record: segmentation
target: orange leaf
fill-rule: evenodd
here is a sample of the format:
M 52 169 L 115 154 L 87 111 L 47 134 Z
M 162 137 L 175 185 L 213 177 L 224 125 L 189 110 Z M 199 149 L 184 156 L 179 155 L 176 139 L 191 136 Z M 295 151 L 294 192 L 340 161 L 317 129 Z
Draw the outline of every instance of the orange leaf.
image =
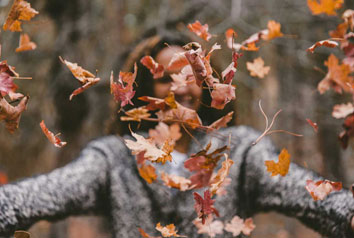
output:
M 40 124 L 40 126 L 43 132 L 51 143 L 55 146 L 60 148 L 66 145 L 68 143 L 66 142 L 62 142 L 59 138 L 58 136 L 59 134 L 60 136 L 60 132 L 58 135 L 55 135 L 50 131 L 48 129 L 45 124 L 43 120 L 42 120 Z
M 158 125 L 156 125 L 155 129 L 149 129 L 149 137 L 153 139 L 157 145 L 163 145 L 163 144 L 167 139 L 171 144 L 175 144 L 176 141 L 180 139 L 182 135 L 180 132 L 180 128 L 179 124 L 175 123 L 169 126 L 163 122 L 159 122 Z
M 271 40 L 275 38 L 282 37 L 283 35 L 283 33 L 281 31 L 281 24 L 273 20 L 269 20 L 271 21 L 268 21 L 268 30 L 264 32 L 263 36 L 262 34 L 262 39 L 267 40 Z
M 157 175 L 155 171 L 155 167 L 154 167 L 151 165 L 146 165 L 144 164 L 138 168 L 138 171 L 140 175 L 146 182 L 150 184 L 157 179 Z
M 233 163 L 233 162 L 230 158 L 229 160 L 227 154 L 224 154 L 224 155 L 226 159 L 222 164 L 222 166 L 217 173 L 217 175 L 211 179 L 210 184 L 210 190 L 212 197 L 217 192 L 228 175 L 230 170 L 230 168 Z
M 164 66 L 155 62 L 155 60 L 150 56 L 144 56 L 140 61 L 144 66 L 148 68 L 153 76 L 154 79 L 157 79 L 163 77 L 164 73 Z
M 253 63 L 249 62 L 246 63 L 247 67 L 247 68 L 250 72 L 250 75 L 253 76 L 261 78 L 263 78 L 269 73 L 270 67 L 268 66 L 264 66 L 264 62 L 262 58 L 260 56 L 253 61 Z
M 322 13 L 324 13 L 328 15 L 336 15 L 335 9 L 336 10 L 342 7 L 342 5 L 344 2 L 344 0 L 307 0 L 307 4 L 313 15 L 318 15 Z
M 37 46 L 36 45 L 34 42 L 30 41 L 30 39 L 28 35 L 29 34 L 21 34 L 20 37 L 19 47 L 14 51 L 18 52 L 27 51 L 36 49 Z
M 0 121 L 4 120 L 5 124 L 6 124 L 6 128 L 10 133 L 14 133 L 15 130 L 18 129 L 20 118 L 23 111 L 26 110 L 29 97 L 25 95 L 18 104 L 17 106 L 13 106 L 8 103 L 5 99 L 6 98 L 0 98 Z
M 336 27 L 336 30 L 332 31 L 329 32 L 329 35 L 333 38 L 344 38 L 345 33 L 346 34 L 348 26 L 348 23 L 346 22 L 344 22 L 340 24 Z
M 175 227 L 174 224 L 170 224 L 166 226 L 163 227 L 159 222 L 156 226 L 156 230 L 160 231 L 163 237 L 173 237 L 171 236 L 178 237 L 187 237 L 185 236 L 178 235 Z
M 288 173 L 289 168 L 290 164 L 290 155 L 286 149 L 284 148 L 279 155 L 279 159 L 278 163 L 275 163 L 275 162 L 271 160 L 265 161 L 265 164 L 267 168 L 267 171 L 271 173 L 271 176 L 275 176 L 279 174 L 279 175 L 284 176 Z
M 171 59 L 169 63 L 167 68 L 169 71 L 173 71 L 178 70 L 187 65 L 188 65 L 188 61 L 185 56 L 185 52 L 184 51 L 182 52 L 176 52 Z
M 194 33 L 201 38 L 207 41 L 209 41 L 209 39 L 213 36 L 209 33 L 208 32 L 208 24 L 203 25 L 197 20 L 192 24 L 188 24 L 188 26 L 187 26 L 190 31 Z
M 6 30 L 15 31 L 22 31 L 21 24 L 23 23 L 20 21 L 28 21 L 32 19 L 38 13 L 35 9 L 31 8 L 30 3 L 27 2 L 23 0 L 15 0 L 11 8 L 7 18 L 3 26 L 3 28 L 6 32 Z
M 342 188 L 342 183 L 340 182 L 334 182 L 326 180 L 323 181 L 323 180 L 315 182 L 311 180 L 307 180 L 306 190 L 307 190 L 315 201 L 319 200 L 323 200 L 328 194 L 334 191 L 340 191 Z
M 236 45 L 234 41 L 232 41 L 236 39 L 238 35 L 237 34 L 233 29 L 229 28 L 225 33 L 225 34 L 226 41 L 228 48 L 233 49 Z
M 128 116 L 121 116 L 120 119 L 122 121 L 134 121 L 141 122 L 142 119 L 146 119 L 150 117 L 151 115 L 148 111 L 145 106 L 141 106 L 143 107 L 134 108 L 130 110 L 125 112 L 125 114 Z
M 339 44 L 337 42 L 329 40 L 322 40 L 324 41 L 319 41 L 317 42 L 307 49 L 307 51 L 312 52 L 310 53 L 314 53 L 315 48 L 319 47 L 320 46 L 325 46 L 331 48 L 337 47 Z
M 191 180 L 185 178 L 180 176 L 174 175 L 170 175 L 164 172 L 161 173 L 161 178 L 164 183 L 165 186 L 178 189 L 182 191 L 186 191 L 186 190 L 190 189 L 191 181 Z
M 0 185 L 3 185 L 8 183 L 8 177 L 6 173 L 1 171 L 0 172 Z
M 211 94 L 212 101 L 211 103 L 211 107 L 218 109 L 223 109 L 227 103 L 228 103 L 236 98 L 235 91 L 235 86 L 230 84 L 226 84 L 216 83 L 213 86 L 213 90 Z
M 207 132 L 209 132 L 211 131 L 220 129 L 222 127 L 227 127 L 227 123 L 232 120 L 232 117 L 234 112 L 232 111 L 230 112 L 226 115 L 214 122 L 210 125 L 208 127 Z

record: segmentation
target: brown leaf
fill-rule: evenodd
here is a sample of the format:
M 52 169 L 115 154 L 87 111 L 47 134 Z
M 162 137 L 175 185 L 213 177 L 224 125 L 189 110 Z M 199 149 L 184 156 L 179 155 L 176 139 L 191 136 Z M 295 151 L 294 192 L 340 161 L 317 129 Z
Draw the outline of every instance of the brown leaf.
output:
M 250 72 L 250 75 L 253 76 L 260 78 L 264 78 L 269 72 L 270 68 L 269 66 L 264 66 L 264 62 L 262 58 L 260 56 L 253 61 L 253 63 L 249 62 L 245 63 L 247 64 L 247 68 Z
M 23 0 L 15 0 L 11 8 L 7 18 L 3 26 L 3 28 L 6 32 L 6 30 L 15 31 L 22 31 L 21 25 L 23 20 L 24 21 L 28 21 L 32 19 L 38 13 L 35 9 L 31 8 L 31 4 Z
M 275 176 L 279 174 L 279 175 L 283 176 L 287 175 L 289 169 L 290 163 L 290 155 L 286 149 L 284 147 L 278 157 L 279 159 L 278 163 L 274 162 L 273 160 L 269 160 L 265 161 L 265 164 L 267 168 L 267 171 L 271 173 L 271 176 Z
M 213 86 L 213 90 L 211 94 L 212 101 L 211 103 L 211 107 L 218 109 L 223 109 L 227 103 L 228 103 L 236 98 L 235 91 L 235 86 L 230 84 L 226 84 L 216 83 Z
M 203 25 L 197 20 L 192 24 L 188 24 L 188 26 L 187 26 L 190 31 L 194 33 L 201 38 L 207 41 L 209 41 L 209 40 L 212 36 L 208 31 L 208 24 Z
M 0 121 L 4 120 L 5 124 L 6 124 L 6 128 L 10 133 L 14 133 L 15 130 L 18 129 L 20 119 L 22 112 L 27 109 L 26 108 L 28 101 L 29 97 L 28 96 L 24 97 L 23 97 L 17 106 L 13 106 L 8 103 L 4 98 L 0 98 Z
M 148 165 L 142 164 L 139 168 L 138 166 L 138 171 L 140 175 L 146 182 L 150 184 L 156 180 L 157 179 L 157 175 L 155 171 L 156 169 L 152 165 Z
M 60 133 L 56 135 L 55 135 L 50 131 L 48 129 L 45 124 L 43 120 L 42 120 L 40 124 L 40 126 L 43 132 L 50 142 L 55 146 L 59 148 L 60 148 L 66 145 L 68 143 L 66 142 L 62 142 L 59 138 Z
M 134 108 L 130 110 L 125 112 L 126 116 L 121 116 L 120 119 L 122 121 L 134 121 L 141 122 L 142 119 L 146 119 L 150 117 L 151 115 L 148 111 L 145 106 L 141 106 L 143 107 Z
M 26 34 L 21 34 L 20 37 L 19 47 L 15 49 L 17 50 L 14 51 L 19 52 L 28 51 L 36 49 L 37 46 L 36 45 L 34 42 L 30 41 L 28 34 L 24 33 Z
M 353 113 L 354 111 L 354 107 L 352 103 L 348 103 L 346 104 L 338 104 L 333 107 L 332 117 L 337 118 L 337 119 L 344 118 Z
M 213 217 L 210 214 L 206 220 L 205 224 L 202 224 L 202 223 L 201 219 L 198 218 L 193 221 L 193 223 L 197 228 L 198 229 L 197 233 L 200 234 L 208 234 L 210 238 L 211 236 L 212 238 L 214 237 L 218 234 L 223 234 L 223 230 L 224 226 L 223 222 L 216 220 L 217 221 L 213 221 Z
M 306 50 L 312 53 L 314 53 L 314 51 L 317 47 L 321 46 L 325 46 L 331 48 L 337 47 L 339 44 L 337 42 L 330 40 L 322 40 L 324 41 L 319 41 L 317 42 Z
M 178 235 L 175 227 L 174 224 L 170 224 L 168 225 L 163 227 L 159 222 L 156 226 L 156 230 L 160 231 L 163 237 L 173 237 L 171 236 L 178 237 L 185 237 L 187 236 Z
M 316 123 L 309 119 L 306 119 L 306 120 L 311 127 L 312 127 L 317 134 L 318 131 L 318 127 L 317 123 Z
M 256 226 L 254 224 L 252 218 L 249 218 L 244 221 L 244 220 L 237 216 L 234 216 L 232 220 L 228 223 L 225 225 L 225 230 L 232 233 L 234 235 L 232 236 L 237 236 L 242 233 L 248 236 L 249 236 Z
M 232 111 L 230 112 L 226 115 L 214 122 L 210 125 L 208 127 L 207 132 L 210 132 L 214 130 L 217 130 L 223 127 L 227 127 L 227 123 L 232 120 L 232 117 L 234 112 Z
M 156 79 L 160 78 L 164 76 L 164 66 L 155 62 L 155 60 L 150 56 L 144 56 L 140 61 L 144 66 L 148 68 L 153 76 L 154 79 Z
M 233 162 L 230 158 L 229 160 L 227 154 L 224 154 L 224 155 L 226 159 L 222 164 L 222 166 L 218 171 L 216 176 L 211 179 L 210 184 L 210 191 L 212 196 L 216 194 L 216 192 L 220 189 L 222 184 L 225 180 L 229 173 L 231 165 L 233 164 Z

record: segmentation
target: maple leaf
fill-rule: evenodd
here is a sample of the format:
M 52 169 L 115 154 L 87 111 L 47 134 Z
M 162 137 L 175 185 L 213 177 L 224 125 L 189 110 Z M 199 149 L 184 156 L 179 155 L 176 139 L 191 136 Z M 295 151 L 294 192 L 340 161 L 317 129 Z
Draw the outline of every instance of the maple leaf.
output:
M 344 0 L 307 0 L 307 4 L 313 15 L 318 15 L 324 13 L 328 15 L 336 15 L 335 9 L 336 10 L 342 7 L 342 5 L 344 2 Z
M 160 236 L 158 237 L 154 237 L 147 234 L 142 228 L 138 228 L 139 231 L 142 237 L 147 238 L 162 238 Z
M 153 165 L 148 165 L 142 164 L 138 169 L 138 171 L 140 175 L 146 182 L 150 184 L 156 180 L 157 179 L 157 175 L 155 171 L 155 167 L 151 166 Z
M 275 176 L 279 174 L 279 175 L 284 176 L 288 173 L 289 168 L 290 164 L 290 155 L 286 149 L 284 148 L 279 155 L 278 159 L 279 159 L 278 163 L 276 163 L 272 160 L 269 160 L 265 161 L 265 164 L 267 168 L 267 171 L 271 173 L 271 176 Z
M 342 148 L 345 149 L 346 149 L 348 145 L 349 137 L 350 137 L 354 136 L 354 113 L 350 114 L 345 118 L 343 125 L 344 131 L 342 131 L 339 135 L 339 139 L 341 143 Z
M 196 82 L 198 86 L 201 86 L 204 80 L 206 79 L 207 75 L 207 70 L 205 66 L 204 62 L 200 54 L 199 50 L 195 50 L 191 49 L 190 51 L 185 52 L 185 55 L 192 69 Z
M 134 64 L 134 73 L 128 72 L 120 72 L 119 75 L 118 82 L 114 82 L 113 70 L 111 73 L 110 82 L 110 86 L 111 94 L 113 94 L 116 102 L 120 103 L 120 106 L 123 107 L 127 105 L 128 103 L 132 105 L 134 105 L 131 100 L 134 96 L 135 95 L 135 91 L 133 91 L 133 84 L 135 80 L 137 73 L 137 66 L 138 65 Z M 150 110 L 149 108 L 146 109 Z
M 180 127 L 178 123 L 175 123 L 169 126 L 163 122 L 159 122 L 154 129 L 149 129 L 149 137 L 152 138 L 157 145 L 163 145 L 163 144 L 167 139 L 172 144 L 173 144 L 180 139 L 182 135 L 180 132 Z
M 235 63 L 233 61 L 222 73 L 222 77 L 224 80 L 223 84 L 228 84 L 232 82 L 234 76 L 237 70 L 235 67 Z
M 231 184 L 231 180 L 232 182 L 231 178 L 229 178 L 227 177 L 221 184 L 220 188 L 216 191 L 216 195 L 219 196 L 223 196 L 227 194 L 226 187 Z M 213 179 L 213 178 L 214 177 L 210 178 Z
M 336 30 L 332 31 L 329 32 L 329 35 L 333 38 L 344 38 L 345 33 L 346 34 L 348 26 L 348 23 L 346 22 L 344 22 L 340 24 L 336 27 Z
M 191 24 L 188 24 L 187 26 L 190 31 L 194 33 L 201 38 L 207 41 L 209 41 L 209 40 L 212 36 L 208 31 L 208 24 L 206 24 L 202 25 L 198 20 Z
M 28 34 L 21 34 L 20 37 L 19 46 L 20 47 L 16 48 L 15 52 L 20 52 L 32 50 L 36 49 L 37 45 L 34 42 L 30 41 Z
M 212 101 L 211 103 L 211 107 L 218 109 L 223 109 L 227 103 L 236 98 L 235 93 L 235 87 L 234 85 L 226 84 L 215 83 L 213 86 L 213 90 L 211 94 Z
M 224 155 L 226 159 L 222 164 L 222 166 L 218 171 L 216 176 L 211 179 L 210 184 L 210 189 L 211 195 L 215 195 L 217 191 L 221 186 L 221 185 L 229 174 L 230 168 L 233 163 L 233 162 L 230 158 L 229 160 L 227 154 L 224 154 Z
M 262 39 L 267 40 L 271 40 L 275 38 L 282 37 L 284 35 L 281 31 L 281 24 L 273 20 L 269 20 L 271 21 L 268 21 L 268 26 L 267 24 L 268 29 L 265 31 L 263 31 L 262 38 Z
M 332 117 L 337 118 L 337 119 L 344 118 L 353 113 L 354 111 L 354 107 L 352 103 L 348 103 L 346 104 L 338 104 L 333 107 Z
M 322 40 L 317 42 L 307 49 L 307 51 L 312 52 L 310 53 L 314 53 L 315 48 L 319 47 L 320 46 L 325 46 L 331 48 L 337 47 L 339 44 L 337 42 L 330 40 Z
M 23 0 L 15 0 L 12 6 L 4 24 L 3 27 L 4 30 L 17 31 L 22 31 L 21 24 L 23 23 L 20 21 L 28 21 L 32 19 L 38 13 L 35 9 L 31 8 L 31 4 Z
M 213 218 L 210 214 L 206 220 L 205 224 L 202 224 L 202 223 L 201 219 L 198 218 L 193 221 L 193 224 L 197 227 L 198 231 L 197 232 L 198 234 L 202 234 L 204 233 L 209 235 L 209 237 L 214 237 L 218 234 L 223 234 L 223 232 L 224 224 L 220 221 L 213 221 Z
M 253 61 L 253 63 L 249 62 L 246 63 L 247 67 L 247 68 L 250 72 L 250 75 L 253 76 L 260 78 L 264 78 L 269 72 L 270 68 L 269 66 L 264 66 L 264 62 L 262 58 L 260 56 Z
M 68 143 L 66 142 L 62 142 L 59 138 L 60 133 L 56 135 L 55 135 L 50 131 L 48 129 L 45 124 L 43 120 L 40 122 L 40 126 L 43 132 L 50 142 L 55 146 L 59 148 L 60 148 L 66 145 Z
M 70 95 L 69 100 L 72 100 L 73 97 L 81 93 L 92 86 L 96 84 L 100 81 L 100 78 L 98 78 L 90 72 L 86 70 L 81 67 L 76 63 L 72 63 L 68 61 L 63 59 L 59 56 L 60 61 L 67 66 L 72 73 L 75 78 L 82 84 L 82 86 L 75 90 L 74 90 L 72 94 Z
M 133 141 L 125 138 L 125 142 L 128 148 L 132 150 L 132 154 L 135 155 L 139 154 L 141 152 L 145 152 L 144 155 L 145 158 L 152 162 L 159 162 L 161 161 L 163 163 L 168 160 L 168 161 L 172 161 L 170 153 L 166 153 L 164 150 L 157 148 L 155 144 L 153 143 L 151 139 L 145 139 L 144 137 L 133 132 L 131 132 L 133 137 L 138 141 Z
M 306 120 L 311 127 L 312 127 L 317 134 L 318 131 L 318 127 L 317 123 L 316 123 L 309 119 L 306 119 Z
M 191 180 L 185 178 L 180 176 L 174 175 L 170 175 L 164 172 L 161 173 L 161 178 L 164 183 L 164 185 L 171 188 L 175 188 L 180 190 L 181 191 L 185 191 L 189 189 L 190 189 L 191 181 Z
M 184 87 L 191 84 L 195 83 L 195 80 L 192 69 L 190 65 L 188 65 L 184 67 L 183 67 L 180 73 L 178 74 L 172 74 L 170 75 L 173 81 L 172 81 L 170 90 L 172 91 L 176 91 L 179 88 Z M 188 64 L 188 60 L 187 63 Z
M 210 125 L 208 127 L 207 132 L 211 132 L 212 131 L 217 130 L 223 127 L 227 127 L 227 123 L 231 121 L 232 119 L 233 114 L 234 112 L 232 111 L 230 112 L 226 115 L 217 120 Z
M 195 205 L 194 207 L 198 215 L 199 216 L 197 217 L 202 219 L 202 224 L 205 224 L 206 219 L 210 214 L 214 214 L 219 217 L 219 213 L 218 212 L 213 206 L 213 204 L 215 201 L 211 199 L 211 195 L 208 189 L 205 191 L 204 192 L 204 199 L 197 193 L 195 192 L 193 193 L 195 201 Z
M 188 65 L 188 61 L 186 57 L 185 58 L 185 53 L 184 51 L 182 52 L 176 52 L 172 57 L 168 65 L 167 70 L 172 71 L 178 70 L 182 68 L 187 65 Z
M 155 60 L 150 56 L 144 56 L 140 61 L 144 66 L 148 68 L 153 76 L 154 79 L 157 79 L 163 77 L 164 73 L 164 66 L 155 62 Z
M 10 93 L 15 91 L 17 88 L 17 87 L 13 82 L 12 76 L 13 77 L 18 77 L 19 75 L 15 72 L 15 68 L 11 66 L 8 65 L 6 60 L 0 62 L 0 96 L 4 97 L 5 96 Z
M 331 86 L 337 93 L 342 93 L 342 89 L 343 90 L 347 92 L 351 92 L 351 88 L 353 84 L 353 77 L 349 76 L 350 72 L 350 68 L 348 65 L 344 64 L 340 65 L 339 62 L 338 58 L 332 54 L 331 54 L 328 59 L 325 63 L 325 64 L 328 68 L 328 72 L 324 79 L 318 84 L 318 90 L 321 94 L 325 93 Z
M 4 98 L 0 98 L 0 121 L 4 120 L 6 128 L 10 133 L 14 133 L 15 130 L 18 129 L 20 118 L 23 111 L 26 110 L 27 105 L 29 97 L 25 95 L 18 104 L 17 106 L 13 106 L 8 103 Z
M 237 34 L 233 29 L 230 28 L 226 30 L 225 35 L 226 41 L 228 48 L 233 49 L 235 48 L 233 47 L 237 45 L 236 44 L 233 40 L 237 38 L 238 35 Z
M 170 224 L 166 226 L 162 226 L 160 225 L 162 224 L 158 223 L 155 228 L 160 232 L 161 232 L 162 236 L 165 237 L 173 237 L 171 236 L 178 237 L 185 237 L 187 236 L 178 235 L 175 227 L 174 224 Z
M 237 68 L 238 62 L 237 62 L 239 58 L 243 56 L 243 53 L 233 52 L 232 56 L 232 60 L 234 64 L 234 67 Z M 226 83 L 225 81 L 224 83 Z
M 307 184 L 305 188 L 310 194 L 315 201 L 319 200 L 323 200 L 328 194 L 334 191 L 340 191 L 342 188 L 342 183 L 340 182 L 334 182 L 327 180 L 322 180 L 315 182 L 311 180 L 307 180 L 306 182 Z
M 130 110 L 125 112 L 126 116 L 121 116 L 120 119 L 122 121 L 134 121 L 141 122 L 142 119 L 146 119 L 150 117 L 151 115 L 148 111 L 145 106 L 141 106 L 143 107 L 134 108 Z
M 228 223 L 225 225 L 225 230 L 232 233 L 234 235 L 232 236 L 237 236 L 242 233 L 248 236 L 248 234 L 249 236 L 256 226 L 254 224 L 252 218 L 249 218 L 244 221 L 244 220 L 237 216 L 234 216 L 232 220 Z
M 344 18 L 345 24 L 346 22 L 349 26 L 352 32 L 354 29 L 354 10 L 350 9 L 346 9 L 342 15 L 343 20 Z

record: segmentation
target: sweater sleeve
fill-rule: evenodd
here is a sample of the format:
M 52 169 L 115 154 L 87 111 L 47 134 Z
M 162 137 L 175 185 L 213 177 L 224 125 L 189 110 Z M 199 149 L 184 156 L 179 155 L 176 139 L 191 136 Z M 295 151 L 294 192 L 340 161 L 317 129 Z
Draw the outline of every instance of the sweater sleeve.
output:
M 313 172 L 295 164 L 291 163 L 289 171 L 287 175 L 283 177 L 279 175 L 273 177 L 266 171 L 265 160 L 271 160 L 278 161 L 278 153 L 268 138 L 264 138 L 259 144 L 252 146 L 251 144 L 244 154 L 243 164 L 241 165 L 240 178 L 243 194 L 242 205 L 246 207 L 250 214 L 267 211 L 276 211 L 289 216 L 297 218 L 307 226 L 315 230 L 326 237 L 338 237 L 345 238 L 354 237 L 350 224 L 354 213 L 354 198 L 350 191 L 343 189 L 338 192 L 334 192 L 330 194 L 322 201 L 314 201 L 305 188 L 306 184 L 306 180 L 311 179 L 316 181 L 325 179 Z M 255 131 L 250 129 L 252 134 Z
M 76 215 L 91 212 L 104 212 L 107 208 L 103 207 L 108 203 L 102 201 L 108 197 L 106 193 L 108 192 L 107 185 L 109 178 L 108 173 L 115 153 L 113 150 L 119 150 L 119 145 L 122 144 L 118 137 L 108 137 L 92 142 L 83 150 L 78 158 L 69 164 L 61 168 L 56 169 L 50 173 L 37 176 L 0 187 L 0 235 L 5 236 L 12 235 L 15 230 L 21 229 L 25 229 L 37 221 L 42 219 L 53 220 L 60 219 L 72 215 Z M 117 146 L 113 149 L 115 143 Z

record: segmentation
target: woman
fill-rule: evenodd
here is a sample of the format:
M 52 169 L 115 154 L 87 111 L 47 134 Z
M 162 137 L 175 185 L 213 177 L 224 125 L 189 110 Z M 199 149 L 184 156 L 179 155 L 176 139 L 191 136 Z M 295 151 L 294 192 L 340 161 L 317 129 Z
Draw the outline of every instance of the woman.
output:
M 195 237 L 199 236 L 192 221 L 196 218 L 192 191 L 181 192 L 167 188 L 156 183 L 147 184 L 139 175 L 134 158 L 121 137 L 111 135 L 95 140 L 87 145 L 76 160 L 64 167 L 57 169 L 50 173 L 30 178 L 0 187 L 0 235 L 5 236 L 12 235 L 15 230 L 27 228 L 40 219 L 55 220 L 69 216 L 89 213 L 102 214 L 110 219 L 114 237 L 140 237 L 138 228 L 143 228 L 148 234 L 157 234 L 154 228 L 159 221 L 163 225 L 174 223 L 180 234 Z M 354 214 L 354 200 L 350 192 L 346 190 L 330 194 L 324 201 L 314 201 L 304 188 L 306 179 L 321 180 L 319 176 L 292 163 L 288 175 L 282 178 L 269 176 L 263 161 L 272 159 L 277 160 L 278 152 L 267 137 L 255 146 L 251 146 L 260 133 L 248 127 L 240 126 L 221 130 L 217 138 L 200 133 L 195 135 L 201 145 L 205 146 L 211 140 L 215 149 L 228 144 L 229 135 L 231 135 L 231 142 L 230 154 L 234 164 L 231 168 L 229 176 L 233 181 L 227 188 L 227 196 L 217 196 L 214 205 L 218 210 L 223 221 L 228 221 L 235 215 L 245 218 L 262 211 L 276 211 L 297 218 L 308 226 L 324 235 L 331 237 L 354 237 L 351 227 L 351 221 Z M 194 109 L 200 106 L 201 89 L 189 86 L 176 94 L 181 103 Z M 196 152 L 201 148 L 185 134 L 176 146 L 176 150 L 187 155 Z M 151 84 L 153 94 L 164 97 L 169 88 L 169 83 L 164 81 Z M 160 49 L 155 58 L 160 63 L 166 65 L 171 55 L 168 49 Z M 182 166 L 172 168 L 174 163 L 166 163 L 166 168 L 180 175 L 187 174 Z M 224 233 L 223 237 L 232 237 L 230 233 Z M 141 83 L 139 87 L 146 89 Z M 156 47 L 156 42 L 151 48 Z

